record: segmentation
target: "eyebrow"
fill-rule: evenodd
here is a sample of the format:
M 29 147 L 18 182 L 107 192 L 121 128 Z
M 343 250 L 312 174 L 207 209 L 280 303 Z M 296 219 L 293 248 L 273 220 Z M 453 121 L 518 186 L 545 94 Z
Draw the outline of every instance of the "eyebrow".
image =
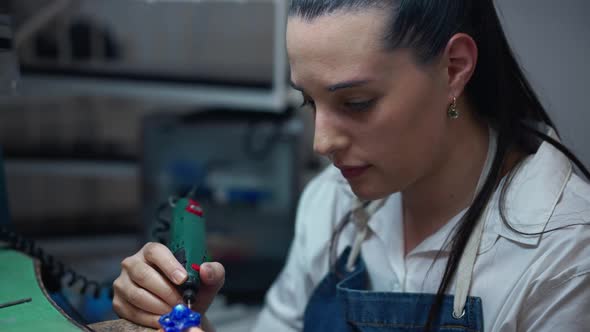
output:
M 333 92 L 337 90 L 344 89 L 353 88 L 361 86 L 366 84 L 370 82 L 369 80 L 354 80 L 350 81 L 347 81 L 335 84 L 328 87 L 327 89 L 329 92 Z
M 358 87 L 366 84 L 372 81 L 370 80 L 350 80 L 352 81 L 347 81 L 339 83 L 334 84 L 327 87 L 327 91 L 332 92 L 334 92 L 341 89 L 345 89 Z M 295 89 L 296 90 L 303 92 L 304 91 L 302 87 L 297 86 L 294 82 L 290 81 L 289 83 L 291 87 Z

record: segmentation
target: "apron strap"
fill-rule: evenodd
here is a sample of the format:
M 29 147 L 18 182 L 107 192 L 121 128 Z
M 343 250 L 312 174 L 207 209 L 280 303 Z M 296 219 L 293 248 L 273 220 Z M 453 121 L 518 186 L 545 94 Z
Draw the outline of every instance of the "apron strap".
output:
M 368 232 L 368 223 L 372 215 L 383 206 L 387 198 L 367 202 L 363 202 L 356 198 L 355 201 L 355 206 L 352 211 L 351 216 L 352 219 L 358 228 L 351 252 L 346 263 L 346 269 L 350 272 L 354 270 L 354 265 L 359 255 L 362 243 L 366 239 Z
M 463 317 L 465 305 L 471 284 L 475 262 L 481 241 L 486 220 L 487 220 L 490 207 L 488 203 L 480 217 L 477 221 L 473 231 L 467 243 L 458 265 L 453 308 L 453 317 L 457 319 Z M 479 193 L 490 171 L 496 151 L 497 143 L 497 137 L 495 131 L 489 127 L 489 140 L 487 156 L 482 172 L 475 191 L 476 195 Z
M 465 313 L 464 310 L 468 294 L 470 289 L 476 257 L 478 252 L 482 237 L 488 209 L 487 208 L 478 221 L 476 226 L 466 245 L 458 266 L 455 292 L 453 308 L 453 317 L 457 319 L 462 318 Z

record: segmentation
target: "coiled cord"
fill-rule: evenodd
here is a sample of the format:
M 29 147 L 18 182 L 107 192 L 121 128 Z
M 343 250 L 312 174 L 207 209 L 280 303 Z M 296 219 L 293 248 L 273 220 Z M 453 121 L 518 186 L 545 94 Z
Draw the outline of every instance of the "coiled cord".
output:
M 41 263 L 42 276 L 45 282 L 49 278 L 49 282 L 45 285 L 49 291 L 58 291 L 62 286 L 58 283 L 63 280 L 68 287 L 73 287 L 77 284 L 80 285 L 80 294 L 84 295 L 91 292 L 94 298 L 99 298 L 102 289 L 107 289 L 110 298 L 113 298 L 113 290 L 111 286 L 106 284 L 100 284 L 81 275 L 71 268 L 66 268 L 62 262 L 57 260 L 51 255 L 46 253 L 43 249 L 36 245 L 34 241 L 26 238 L 13 231 L 6 226 L 0 226 L 0 240 L 8 242 L 10 248 L 23 252 L 33 257 L 38 259 Z

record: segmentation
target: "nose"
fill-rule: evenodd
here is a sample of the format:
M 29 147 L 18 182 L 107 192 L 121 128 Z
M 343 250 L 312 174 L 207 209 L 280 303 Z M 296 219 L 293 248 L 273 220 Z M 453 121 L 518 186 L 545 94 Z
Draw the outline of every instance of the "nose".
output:
M 346 148 L 349 142 L 349 140 L 343 129 L 338 126 L 335 116 L 326 111 L 321 111 L 318 109 L 315 114 L 315 124 L 313 148 L 316 153 L 323 156 L 331 158 L 336 152 Z

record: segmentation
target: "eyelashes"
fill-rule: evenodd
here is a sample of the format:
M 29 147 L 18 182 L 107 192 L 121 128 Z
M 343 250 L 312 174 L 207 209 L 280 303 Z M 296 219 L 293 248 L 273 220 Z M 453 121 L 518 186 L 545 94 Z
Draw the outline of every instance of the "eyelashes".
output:
M 365 111 L 371 108 L 375 103 L 377 99 L 371 99 L 369 100 L 349 102 L 344 102 L 341 108 L 348 111 L 356 112 L 360 112 Z M 305 98 L 299 107 L 300 108 L 304 108 L 311 107 L 315 111 L 316 106 L 314 101 L 309 98 Z
M 346 108 L 352 111 L 360 112 L 365 111 L 372 107 L 375 101 L 375 99 L 369 99 L 371 100 L 362 101 L 348 102 L 344 104 Z

